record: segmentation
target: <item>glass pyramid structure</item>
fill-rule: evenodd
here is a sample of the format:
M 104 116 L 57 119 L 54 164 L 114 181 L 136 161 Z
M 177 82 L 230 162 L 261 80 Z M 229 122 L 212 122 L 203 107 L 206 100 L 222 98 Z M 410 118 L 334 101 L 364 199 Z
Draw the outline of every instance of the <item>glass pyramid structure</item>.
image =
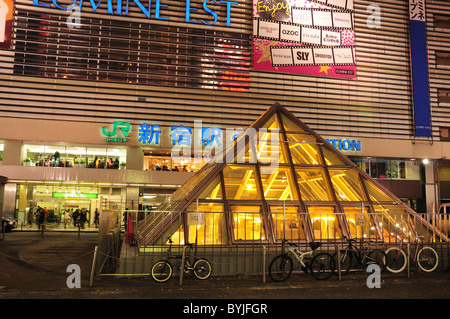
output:
M 164 244 L 168 236 L 180 244 L 195 242 L 200 245 L 223 245 L 253 242 L 258 243 L 275 243 L 285 239 L 292 241 L 322 241 L 337 242 L 345 237 L 364 240 L 372 239 L 383 242 L 413 241 L 421 235 L 433 240 L 448 239 L 394 195 L 360 169 L 350 160 L 303 123 L 277 102 L 262 115 L 219 154 L 194 175 L 152 214 L 138 224 L 136 234 L 140 245 Z

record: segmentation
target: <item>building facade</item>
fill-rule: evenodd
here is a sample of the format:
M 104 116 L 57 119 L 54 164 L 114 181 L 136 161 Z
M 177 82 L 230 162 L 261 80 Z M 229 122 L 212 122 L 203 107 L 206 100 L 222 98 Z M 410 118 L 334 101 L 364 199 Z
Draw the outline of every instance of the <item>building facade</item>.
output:
M 430 213 L 441 203 L 450 201 L 450 150 L 449 53 L 450 5 L 445 1 L 432 0 L 328 1 L 190 1 L 176 2 L 161 0 L 151 4 L 140 1 L 0 0 L 0 8 L 4 13 L 0 53 L 0 133 L 2 160 L 0 175 L 7 177 L 2 204 L 3 214 L 25 220 L 27 212 L 39 205 L 48 208 L 57 221 L 67 209 L 86 207 L 93 212 L 101 198 L 107 206 L 138 210 L 155 208 L 206 162 L 209 154 L 227 143 L 226 132 L 245 128 L 271 105 L 278 102 L 357 163 L 360 167 L 420 213 Z M 302 65 L 283 63 L 276 49 L 285 50 L 281 43 L 290 43 Z M 419 90 L 415 68 L 426 64 L 428 91 Z M 421 14 L 426 37 L 417 37 L 412 21 Z M 417 42 L 427 48 L 425 60 L 416 61 L 413 47 Z M 296 32 L 298 27 L 304 39 L 286 38 Z M 333 61 L 317 62 L 318 57 L 325 58 L 330 51 Z M 336 47 L 323 42 L 340 38 Z M 313 41 L 317 31 L 322 35 L 320 44 Z M 424 94 L 429 94 L 428 103 L 418 102 Z M 305 26 L 308 13 L 315 22 Z M 309 52 L 317 57 L 315 61 L 307 61 Z M 271 33 L 279 29 L 278 38 Z M 326 22 L 333 21 L 332 29 Z

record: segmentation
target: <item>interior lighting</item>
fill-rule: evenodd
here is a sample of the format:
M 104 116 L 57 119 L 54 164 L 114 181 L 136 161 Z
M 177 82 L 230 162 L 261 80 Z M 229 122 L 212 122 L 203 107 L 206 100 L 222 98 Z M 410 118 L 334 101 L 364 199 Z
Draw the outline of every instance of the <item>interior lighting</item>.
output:
M 424 163 L 425 165 L 429 164 L 429 160 L 427 159 L 423 159 L 422 163 L 423 161 L 423 165 Z

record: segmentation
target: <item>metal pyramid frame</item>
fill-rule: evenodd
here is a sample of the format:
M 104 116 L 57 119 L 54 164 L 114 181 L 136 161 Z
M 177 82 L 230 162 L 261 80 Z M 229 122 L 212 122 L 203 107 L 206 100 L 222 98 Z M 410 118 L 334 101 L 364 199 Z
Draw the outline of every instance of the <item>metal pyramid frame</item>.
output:
M 321 240 L 338 241 L 345 237 L 350 238 L 373 239 L 388 242 L 403 240 L 413 241 L 420 236 L 447 241 L 447 237 L 359 167 L 296 117 L 279 103 L 275 103 L 248 128 L 193 176 L 164 203 L 159 207 L 157 212 L 148 216 L 138 224 L 136 234 L 139 245 L 161 243 L 177 229 L 183 228 L 183 242 L 189 242 L 189 224 L 186 212 L 198 212 L 208 205 L 217 207 L 211 213 L 222 214 L 222 220 L 225 230 L 221 240 L 208 242 L 211 244 L 232 244 L 251 241 L 278 243 L 286 234 L 286 222 L 299 231 L 291 240 L 308 241 Z M 257 207 L 262 229 L 258 238 L 239 235 L 236 224 L 236 215 L 251 219 L 245 212 L 246 208 Z M 283 233 L 278 232 L 282 225 Z

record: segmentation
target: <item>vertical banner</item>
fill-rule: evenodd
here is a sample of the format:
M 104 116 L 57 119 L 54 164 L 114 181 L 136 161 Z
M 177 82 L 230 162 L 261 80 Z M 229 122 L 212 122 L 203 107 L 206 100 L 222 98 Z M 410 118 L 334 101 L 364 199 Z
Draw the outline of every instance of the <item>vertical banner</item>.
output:
M 14 5 L 13 0 L 0 0 L 0 48 L 9 49 L 11 45 L 12 24 L 13 20 L 13 11 Z
M 257 70 L 308 75 L 325 77 L 344 78 L 356 78 L 356 74 L 353 5 L 353 0 L 253 0 L 253 68 Z
M 431 122 L 431 117 L 428 68 L 427 39 L 426 28 L 426 19 L 425 0 L 409 0 L 410 30 L 410 50 L 411 58 L 412 80 L 413 108 L 414 116 L 415 136 L 420 137 L 432 137 Z

